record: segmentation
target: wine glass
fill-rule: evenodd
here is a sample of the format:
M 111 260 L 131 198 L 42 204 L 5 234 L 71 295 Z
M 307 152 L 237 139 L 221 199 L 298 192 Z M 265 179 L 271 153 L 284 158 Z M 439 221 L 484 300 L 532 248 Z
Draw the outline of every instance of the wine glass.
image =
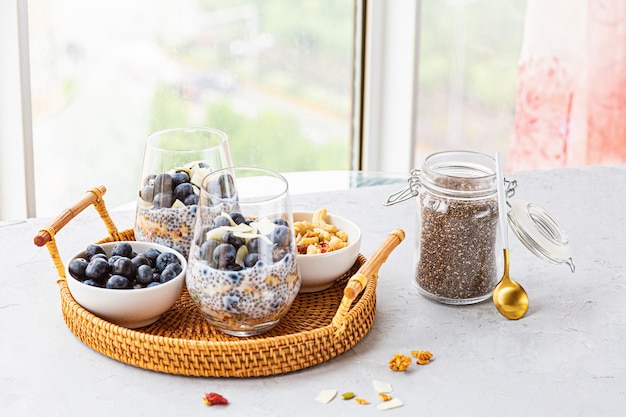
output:
M 232 166 L 228 138 L 224 132 L 212 128 L 196 127 L 164 129 L 149 135 L 146 142 L 138 194 L 134 230 L 136 240 L 161 244 L 176 250 L 187 258 L 192 239 L 202 179 L 212 171 Z
M 206 177 L 202 184 L 194 237 L 189 256 L 186 284 L 189 294 L 210 324 L 224 333 L 236 336 L 252 336 L 272 329 L 288 311 L 300 288 L 300 277 L 297 265 L 292 213 L 287 181 L 279 174 L 263 168 L 245 167 L 234 167 L 213 172 Z

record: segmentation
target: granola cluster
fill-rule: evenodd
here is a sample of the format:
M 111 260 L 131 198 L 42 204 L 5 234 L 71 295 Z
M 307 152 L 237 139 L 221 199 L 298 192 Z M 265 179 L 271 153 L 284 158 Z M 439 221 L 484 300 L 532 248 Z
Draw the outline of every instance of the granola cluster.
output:
M 417 358 L 416 363 L 419 365 L 424 365 L 429 364 L 433 356 L 431 352 L 423 350 L 415 350 L 411 352 L 411 356 L 408 356 L 400 353 L 396 353 L 389 361 L 389 368 L 394 371 L 406 371 L 410 365 L 412 361 L 411 357 Z

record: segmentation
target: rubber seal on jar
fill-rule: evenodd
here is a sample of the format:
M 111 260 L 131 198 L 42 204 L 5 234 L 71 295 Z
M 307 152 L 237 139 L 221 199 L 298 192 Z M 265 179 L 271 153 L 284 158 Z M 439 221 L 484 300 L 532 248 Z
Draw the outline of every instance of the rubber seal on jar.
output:
M 575 270 L 570 243 L 565 233 L 559 224 L 544 209 L 537 205 L 521 200 L 516 200 L 508 203 L 511 208 L 507 215 L 509 224 L 515 234 L 525 247 L 540 258 L 554 264 L 559 264 L 566 263 L 570 268 L 573 273 Z

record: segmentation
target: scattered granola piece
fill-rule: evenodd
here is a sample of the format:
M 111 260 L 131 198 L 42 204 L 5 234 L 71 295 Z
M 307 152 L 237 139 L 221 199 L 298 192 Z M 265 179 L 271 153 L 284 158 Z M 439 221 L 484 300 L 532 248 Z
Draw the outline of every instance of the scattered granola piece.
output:
M 315 399 L 316 400 L 325 404 L 326 404 L 333 400 L 337 394 L 337 390 L 332 390 L 328 389 L 326 390 L 322 390 L 319 394 Z
M 417 358 L 417 364 L 421 365 L 425 365 L 430 363 L 430 361 L 433 356 L 432 352 L 421 350 L 414 350 L 416 351 L 411 351 L 411 356 Z
M 354 398 L 355 396 L 354 392 L 347 392 L 343 393 L 342 396 L 341 396 L 343 400 L 348 400 Z
M 228 400 L 226 398 L 219 394 L 212 392 L 210 393 L 206 393 L 204 397 L 202 399 L 205 404 L 209 406 L 216 405 L 226 405 L 228 404 Z
M 393 398 L 393 399 L 381 403 L 377 405 L 377 409 L 382 411 L 391 409 L 403 406 L 403 402 L 398 398 Z
M 412 361 L 412 359 L 408 356 L 404 355 L 400 353 L 396 353 L 393 357 L 389 362 L 389 368 L 394 371 L 404 371 L 408 368 Z
M 362 405 L 366 405 L 369 404 L 369 401 L 360 397 L 355 397 L 355 402 Z
M 390 401 L 393 397 L 390 395 L 384 393 L 380 393 L 378 394 L 380 398 L 383 402 L 385 402 Z
M 385 382 L 374 380 L 373 383 L 374 389 L 379 393 L 388 393 L 392 391 L 392 388 L 390 384 Z

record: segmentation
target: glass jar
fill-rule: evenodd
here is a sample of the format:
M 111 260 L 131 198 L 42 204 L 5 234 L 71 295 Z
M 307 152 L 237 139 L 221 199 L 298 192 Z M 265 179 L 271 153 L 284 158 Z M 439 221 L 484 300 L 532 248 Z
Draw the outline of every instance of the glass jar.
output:
M 479 153 L 456 151 L 433 154 L 424 161 L 420 177 L 420 192 L 418 196 L 416 251 L 416 265 L 414 283 L 421 294 L 437 301 L 450 304 L 469 304 L 482 301 L 490 297 L 493 289 L 499 280 L 497 256 L 502 252 L 498 247 L 498 210 L 496 172 L 494 159 Z
M 441 303 L 462 305 L 478 303 L 491 297 L 494 288 L 503 274 L 502 238 L 499 223 L 496 170 L 496 162 L 494 158 L 484 154 L 470 151 L 446 151 L 433 154 L 426 158 L 420 170 L 412 170 L 408 188 L 390 196 L 385 204 L 391 205 L 416 197 L 417 203 L 415 254 L 415 271 L 413 282 L 421 295 Z M 506 213 L 508 223 L 522 243 L 532 252 L 540 257 L 553 263 L 566 263 L 575 272 L 568 239 L 556 221 L 538 206 L 524 201 L 507 202 Z M 504 180 L 505 193 L 507 197 L 513 196 L 517 182 Z
M 186 283 L 189 294 L 205 318 L 215 328 L 232 336 L 252 336 L 271 330 L 287 312 L 299 292 L 301 281 L 297 263 L 297 252 L 293 227 L 293 217 L 287 182 L 283 176 L 267 169 L 252 167 L 233 167 L 216 171 L 203 178 L 193 241 L 189 254 Z
M 146 140 L 140 181 L 139 182 L 134 230 L 136 240 L 161 244 L 176 250 L 187 258 L 192 239 L 201 184 L 204 177 L 213 171 L 232 166 L 227 134 L 217 129 L 198 127 L 184 127 L 163 130 L 152 133 Z

